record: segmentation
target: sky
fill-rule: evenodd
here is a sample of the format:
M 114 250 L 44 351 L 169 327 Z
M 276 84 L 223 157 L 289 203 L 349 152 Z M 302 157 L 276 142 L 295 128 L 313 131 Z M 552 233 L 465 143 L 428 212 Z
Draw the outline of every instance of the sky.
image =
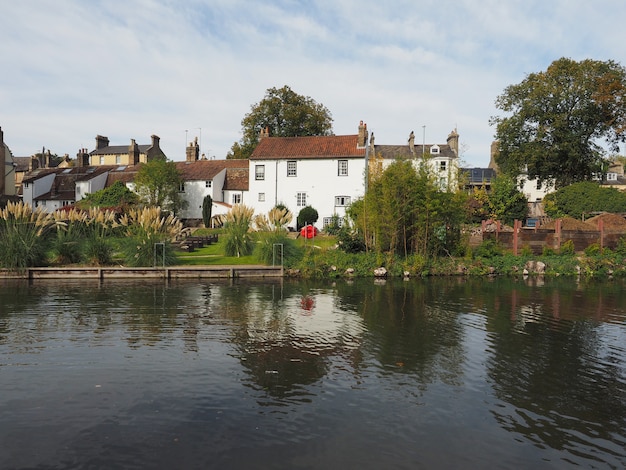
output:
M 361 119 L 375 135 L 375 144 L 405 145 L 412 130 L 416 143 L 443 144 L 454 128 L 460 134 L 461 160 L 465 167 L 487 167 L 494 128 L 488 124 L 491 116 L 503 114 L 493 104 L 507 86 L 521 82 L 528 74 L 543 71 L 557 58 L 612 60 L 626 66 L 626 1 L 617 0 L 249 0 L 0 0 L 0 126 L 13 156 L 29 156 L 44 149 L 74 158 L 81 147 L 93 151 L 97 134 L 109 137 L 110 145 L 149 144 L 153 134 L 158 135 L 165 154 L 173 161 L 185 160 L 185 145 L 198 136 L 202 154 L 220 160 L 242 136 L 241 122 L 252 106 L 261 101 L 269 88 L 287 86 L 330 110 L 335 135 L 356 134 Z

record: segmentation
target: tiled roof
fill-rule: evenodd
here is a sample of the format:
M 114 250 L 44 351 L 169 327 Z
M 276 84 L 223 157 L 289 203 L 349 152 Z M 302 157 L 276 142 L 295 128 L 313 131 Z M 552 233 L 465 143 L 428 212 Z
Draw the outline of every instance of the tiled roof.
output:
M 223 189 L 226 190 L 236 190 L 247 191 L 249 188 L 249 171 L 248 167 L 244 168 L 230 168 L 226 170 L 226 176 Z
M 248 169 L 249 165 L 248 160 L 230 159 L 232 160 L 201 160 L 190 162 L 175 162 L 177 169 L 182 173 L 184 181 L 205 180 L 211 180 L 220 172 L 225 169 Z
M 45 168 L 43 169 L 37 169 L 26 173 L 22 181 L 24 183 L 30 183 L 44 176 L 55 173 L 59 173 L 61 170 L 53 168 Z
M 358 135 L 331 136 L 280 137 L 266 137 L 261 140 L 251 155 L 250 159 L 306 159 L 310 158 L 365 157 L 365 148 L 357 148 Z
M 16 165 L 16 171 L 20 171 L 24 172 L 28 171 L 31 159 L 31 157 L 13 157 L 13 160 Z
M 116 145 L 114 146 L 109 146 L 102 148 L 94 150 L 88 154 L 92 155 L 127 155 L 129 152 L 129 145 Z M 144 144 L 139 146 L 138 144 L 139 152 L 145 155 L 152 146 L 152 144 Z
M 412 153 L 408 144 L 406 145 L 374 145 L 376 156 L 381 156 L 386 159 L 396 159 L 394 158 L 406 159 L 418 157 L 422 156 L 424 146 L 424 153 L 428 154 L 430 152 L 430 148 L 436 144 L 414 145 L 414 150 Z M 440 150 L 439 155 L 432 155 L 448 158 L 453 158 L 457 156 L 448 144 L 437 144 Z
M 138 170 L 139 165 L 133 166 L 134 165 L 126 166 L 121 166 L 114 167 L 109 173 L 107 177 L 106 187 L 112 186 L 115 182 L 120 181 L 125 184 L 133 182 Z

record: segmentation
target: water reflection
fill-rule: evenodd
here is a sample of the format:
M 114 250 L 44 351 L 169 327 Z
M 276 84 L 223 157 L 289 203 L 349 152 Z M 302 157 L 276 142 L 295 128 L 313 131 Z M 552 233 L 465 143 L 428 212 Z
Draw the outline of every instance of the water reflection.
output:
M 362 457 L 362 468 L 469 465 L 506 467 L 578 465 L 620 467 L 626 465 L 626 348 L 626 303 L 621 282 L 585 283 L 570 279 L 449 279 L 374 282 L 366 280 L 328 282 L 108 282 L 36 283 L 6 282 L 0 285 L 0 373 L 9 384 L 0 400 L 0 419 L 16 431 L 0 431 L 0 439 L 6 438 L 23 453 L 0 451 L 0 467 L 36 466 L 44 462 L 28 451 L 30 440 L 17 440 L 32 433 L 59 449 L 61 437 L 77 440 L 67 446 L 76 460 L 91 447 L 98 450 L 96 461 L 106 466 L 110 443 L 126 456 L 124 462 L 171 461 L 173 456 L 194 462 L 170 447 L 166 456 L 155 443 L 167 435 L 188 443 L 187 452 L 203 448 L 202 461 L 207 462 L 207 451 L 224 466 L 249 466 L 273 448 L 290 462 L 320 462 L 319 468 L 337 465 L 337 446 Z M 55 434 L 36 427 L 32 420 L 64 426 Z M 153 436 L 149 443 L 129 437 L 132 429 Z M 96 439 L 98 431 L 114 437 L 105 446 Z

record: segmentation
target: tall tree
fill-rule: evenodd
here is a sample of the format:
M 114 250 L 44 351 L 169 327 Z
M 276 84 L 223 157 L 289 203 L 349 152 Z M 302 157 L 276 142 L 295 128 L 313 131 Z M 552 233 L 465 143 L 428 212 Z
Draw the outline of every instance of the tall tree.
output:
M 461 192 L 453 192 L 441 191 L 437 181 L 429 171 L 427 165 L 421 165 L 416 169 L 412 161 L 397 161 L 388 166 L 379 177 L 372 180 L 365 197 L 350 206 L 349 215 L 353 221 L 357 230 L 361 232 L 368 247 L 380 252 L 392 252 L 406 256 L 413 253 L 425 256 L 434 256 L 455 251 L 459 241 L 460 224 L 465 216 L 465 194 Z
M 588 180 L 601 171 L 608 152 L 618 150 L 619 143 L 625 141 L 626 117 L 626 69 L 613 61 L 584 60 L 579 62 L 566 58 L 562 58 L 555 61 L 543 72 L 529 74 L 521 83 L 508 86 L 496 100 L 497 108 L 511 115 L 504 117 L 491 117 L 491 124 L 496 126 L 496 138 L 498 142 L 496 161 L 502 171 L 514 177 L 527 169 L 529 177 L 550 184 L 554 183 L 557 188 L 579 181 Z
M 240 142 L 235 142 L 226 158 L 233 159 L 237 158 L 242 159 L 249 158 L 259 141 L 259 134 L 266 128 L 271 136 L 288 137 L 301 136 L 332 135 L 332 117 L 330 111 L 323 105 L 308 97 L 297 94 L 290 87 L 286 85 L 279 89 L 273 87 L 267 90 L 264 98 L 258 103 L 251 106 L 251 111 L 241 120 L 243 137 Z
M 155 206 L 170 211 L 175 214 L 186 206 L 186 202 L 182 196 L 182 190 L 184 190 L 184 182 L 181 174 L 178 170 L 175 163 L 164 158 L 157 158 L 141 165 L 135 178 L 135 190 L 144 204 L 151 206 Z
M 527 216 L 529 211 L 527 198 L 522 192 L 518 190 L 515 180 L 508 175 L 502 174 L 496 177 L 492 182 L 491 191 L 487 196 L 490 217 L 502 221 L 506 224 L 512 225 L 515 220 L 524 220 Z

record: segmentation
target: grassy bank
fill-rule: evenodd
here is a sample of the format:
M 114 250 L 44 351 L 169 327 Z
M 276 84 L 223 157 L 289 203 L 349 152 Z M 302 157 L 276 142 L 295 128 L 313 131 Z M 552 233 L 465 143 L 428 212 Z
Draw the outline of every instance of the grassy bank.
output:
M 537 274 L 538 269 L 548 276 L 573 276 L 580 275 L 592 277 L 615 276 L 626 276 L 626 253 L 618 251 L 591 249 L 584 253 L 575 253 L 570 250 L 562 253 L 548 251 L 540 256 L 525 252 L 517 257 L 488 243 L 469 252 L 463 257 L 449 257 L 429 258 L 413 255 L 406 257 L 371 252 L 351 254 L 338 250 L 335 236 L 323 235 L 311 240 L 300 237 L 290 239 L 294 246 L 293 255 L 285 259 L 284 266 L 288 275 L 310 278 L 328 278 L 348 276 L 361 277 L 373 277 L 375 268 L 384 267 L 387 271 L 389 277 L 401 277 L 407 274 L 412 277 L 461 275 L 479 276 L 492 275 L 523 275 L 526 268 L 530 275 Z M 255 255 L 240 257 L 228 257 L 224 255 L 224 242 L 221 238 L 218 243 L 198 249 L 191 253 L 177 253 L 178 263 L 182 265 L 243 264 L 265 264 Z M 536 262 L 542 262 L 546 267 L 538 266 Z

